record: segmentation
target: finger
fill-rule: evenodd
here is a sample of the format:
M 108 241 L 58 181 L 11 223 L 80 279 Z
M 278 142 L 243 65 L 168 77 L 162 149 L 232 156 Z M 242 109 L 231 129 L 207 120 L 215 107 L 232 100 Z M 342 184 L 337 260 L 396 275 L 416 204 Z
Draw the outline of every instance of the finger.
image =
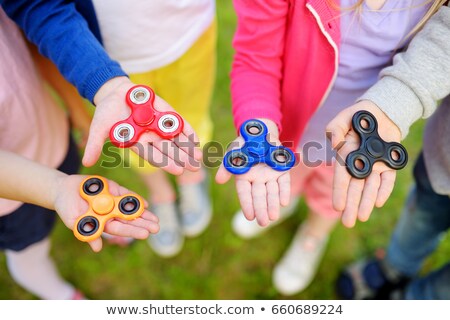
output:
M 217 172 L 215 177 L 215 181 L 219 184 L 223 184 L 229 181 L 232 175 L 224 166 L 225 165 L 221 164 Z
M 180 135 L 174 138 L 174 142 L 178 148 L 179 148 L 188 155 L 190 162 L 191 167 L 196 168 L 200 168 L 200 162 L 202 159 L 202 155 L 203 157 L 202 151 L 198 144 L 195 143 L 188 138 L 185 134 L 181 133 Z
M 97 162 L 100 157 L 103 147 L 105 141 L 108 136 L 109 130 L 105 126 L 101 126 L 97 121 L 93 121 L 91 125 L 83 157 L 82 162 L 85 167 L 91 167 Z
M 200 145 L 200 141 L 195 131 L 192 127 L 188 122 L 184 120 L 184 125 L 182 133 L 186 136 L 189 140 L 190 141 L 194 143 L 194 145 L 198 146 Z
M 179 148 L 179 146 L 175 142 L 175 138 L 174 141 L 162 138 L 154 132 L 145 132 L 141 137 L 139 141 L 143 143 L 148 143 L 159 150 L 163 154 L 171 159 L 181 166 L 183 164 L 188 163 L 187 158 L 188 160 L 189 156 L 186 152 Z
M 131 237 L 137 239 L 147 239 L 149 235 L 149 230 L 145 229 L 146 228 L 137 227 L 131 224 L 123 223 L 118 220 L 110 220 L 105 226 L 105 232 L 114 235 L 124 237 Z
M 268 216 L 270 221 L 274 221 L 278 219 L 279 218 L 280 210 L 280 197 L 279 186 L 277 181 L 270 181 L 266 183 L 267 194 Z
M 255 215 L 253 206 L 252 193 L 252 187 L 250 182 L 246 180 L 242 179 L 237 179 L 236 182 L 236 187 L 237 193 L 244 216 L 250 221 L 254 220 L 255 219 Z
M 189 155 L 185 152 L 178 148 L 178 146 L 172 141 L 158 138 L 151 141 L 151 145 L 162 153 L 167 158 L 172 160 L 179 166 L 183 168 L 190 169 L 189 166 L 194 160 L 190 161 L 189 159 Z
M 150 131 L 143 133 L 139 139 L 139 143 L 133 146 L 138 149 L 142 146 L 144 146 L 148 143 L 154 148 L 160 151 L 164 156 L 167 160 L 157 167 L 163 168 L 162 165 L 169 162 L 178 166 L 184 169 L 185 168 L 191 171 L 196 171 L 200 168 L 199 161 L 195 160 L 193 156 L 192 157 L 187 153 L 190 149 L 189 146 L 194 144 L 191 142 L 186 142 L 187 138 L 184 134 L 181 134 L 173 140 L 163 139 L 155 132 Z M 177 143 L 175 142 L 182 138 L 183 143 L 179 142 L 179 144 L 183 146 L 181 149 Z M 200 148 L 194 148 L 194 150 L 197 149 L 197 153 L 199 152 Z M 200 160 L 202 156 L 200 152 Z
M 184 169 L 172 159 L 169 158 L 165 155 L 159 150 L 148 143 L 140 143 L 131 147 L 130 149 L 137 154 L 142 158 L 147 161 L 154 166 L 162 169 L 170 173 L 175 175 L 179 175 L 183 173 Z
M 290 173 L 285 173 L 278 178 L 279 191 L 279 195 L 280 201 L 281 206 L 288 206 L 290 202 L 291 191 Z
M 381 179 L 378 172 L 372 172 L 372 174 L 367 178 L 365 183 L 361 201 L 359 208 L 358 217 L 359 220 L 364 222 L 368 220 L 373 209 L 376 201 Z
M 351 178 L 347 170 L 345 163 L 341 163 L 338 161 L 336 161 L 334 166 L 333 189 L 332 187 L 333 192 L 332 199 L 334 209 L 340 212 L 344 211 L 346 204 L 348 189 L 350 184 Z
M 265 183 L 259 182 L 254 182 L 252 185 L 252 196 L 253 206 L 256 218 L 259 225 L 265 227 L 269 222 L 267 207 L 267 192 Z
M 352 179 L 349 184 L 347 197 L 346 204 L 344 211 L 342 215 L 342 222 L 346 227 L 350 228 L 354 226 L 356 221 L 357 215 L 358 210 L 363 190 L 365 181 L 361 179 Z
M 127 221 L 127 223 L 135 227 L 139 228 L 144 229 L 150 233 L 155 234 L 159 232 L 160 228 L 159 224 L 155 222 L 146 220 L 141 218 L 137 218 L 137 219 L 131 221 Z
M 101 238 L 100 238 L 93 240 L 89 242 L 88 243 L 91 248 L 94 252 L 100 252 L 102 249 L 102 242 Z
M 384 171 L 381 175 L 381 180 L 380 187 L 378 191 L 378 195 L 375 203 L 376 207 L 382 207 L 386 202 L 391 194 L 393 190 L 396 178 L 396 171 L 392 170 L 387 170 L 389 171 Z
M 142 217 L 141 218 L 152 222 L 157 224 L 159 223 L 159 219 L 156 215 L 151 212 L 147 210 L 146 209 L 140 217 Z
M 359 138 L 355 132 L 350 132 L 346 137 L 347 139 L 340 149 L 336 152 L 334 164 L 333 191 L 333 205 L 336 210 L 342 212 L 344 209 L 346 204 L 348 187 L 350 182 L 352 178 L 347 169 L 346 159 L 349 154 L 353 151 L 357 149 L 359 145 Z
M 133 220 L 129 220 L 117 219 L 121 223 L 130 225 L 135 227 L 144 229 L 152 233 L 156 233 L 159 231 L 159 227 L 158 223 L 155 222 L 150 220 L 147 220 L 141 217 L 140 217 Z
M 330 133 L 332 146 L 334 148 L 338 147 L 341 142 L 345 141 L 346 136 L 351 129 L 351 127 L 353 112 L 352 110 L 347 108 L 342 111 L 327 125 L 326 130 L 327 134 Z

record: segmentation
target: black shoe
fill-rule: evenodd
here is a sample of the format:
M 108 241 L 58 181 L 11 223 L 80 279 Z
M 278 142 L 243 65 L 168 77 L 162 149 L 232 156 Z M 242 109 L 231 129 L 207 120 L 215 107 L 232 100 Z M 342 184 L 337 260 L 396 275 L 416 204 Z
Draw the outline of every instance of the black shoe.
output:
M 349 266 L 342 271 L 339 276 L 336 283 L 336 293 L 341 299 L 354 300 L 366 300 L 370 299 L 385 300 L 392 300 L 403 299 L 404 295 L 404 289 L 409 282 L 410 278 L 399 274 L 387 276 L 384 264 L 377 259 L 359 261 Z

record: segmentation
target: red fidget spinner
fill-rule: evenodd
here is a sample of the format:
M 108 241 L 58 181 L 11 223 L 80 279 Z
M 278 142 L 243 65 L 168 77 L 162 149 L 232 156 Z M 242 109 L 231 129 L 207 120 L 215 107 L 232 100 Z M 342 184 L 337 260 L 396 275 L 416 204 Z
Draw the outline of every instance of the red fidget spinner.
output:
M 133 87 L 127 92 L 126 101 L 131 110 L 131 115 L 126 119 L 118 122 L 110 129 L 110 139 L 113 144 L 118 147 L 124 148 L 132 146 L 138 141 L 141 134 L 147 131 L 151 131 L 155 132 L 161 137 L 165 139 L 170 139 L 180 134 L 183 130 L 184 122 L 180 115 L 175 112 L 161 112 L 155 109 L 153 104 L 155 99 L 154 91 L 149 87 L 142 85 L 138 85 Z

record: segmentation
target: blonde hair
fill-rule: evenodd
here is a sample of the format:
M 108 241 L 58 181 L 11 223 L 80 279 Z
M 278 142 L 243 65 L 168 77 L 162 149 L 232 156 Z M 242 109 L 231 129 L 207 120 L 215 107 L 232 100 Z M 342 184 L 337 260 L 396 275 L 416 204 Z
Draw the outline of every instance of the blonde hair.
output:
M 430 18 L 433 15 L 439 10 L 439 8 L 448 2 L 448 0 L 424 0 L 424 2 L 420 4 L 413 6 L 416 7 L 423 6 L 428 4 L 432 2 L 431 6 L 423 17 L 411 31 L 407 34 L 405 38 L 402 42 L 407 40 L 421 30 L 426 23 Z M 338 6 L 334 0 L 326 0 L 330 6 L 337 10 L 354 11 L 358 13 L 362 12 L 362 6 L 365 0 L 358 0 L 355 4 L 350 7 L 346 8 L 342 8 Z M 411 9 L 409 8 L 402 8 L 400 10 Z M 375 11 L 383 11 L 381 9 Z M 395 1 L 393 0 L 385 0 L 388 1 Z
M 421 30 L 426 23 L 439 9 L 439 8 L 449 1 L 447 0 L 430 0 L 425 2 L 421 5 L 424 5 L 430 2 L 433 2 L 429 9 L 423 17 L 418 23 L 410 32 L 405 38 L 409 38 L 414 35 Z

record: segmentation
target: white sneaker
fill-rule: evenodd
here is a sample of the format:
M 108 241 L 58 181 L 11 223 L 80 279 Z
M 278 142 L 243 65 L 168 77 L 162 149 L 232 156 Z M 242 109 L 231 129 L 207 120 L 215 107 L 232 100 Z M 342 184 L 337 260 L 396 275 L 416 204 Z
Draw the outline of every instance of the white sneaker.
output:
M 149 235 L 148 243 L 157 254 L 166 258 L 175 256 L 180 252 L 184 244 L 184 240 L 178 220 L 177 208 L 175 203 L 167 203 L 163 204 L 151 205 L 150 211 L 156 215 L 159 219 L 160 229 L 158 233 Z
M 290 246 L 278 264 L 275 266 L 272 277 L 275 288 L 281 293 L 286 296 L 298 293 L 305 289 L 312 281 L 316 273 L 328 241 L 328 237 L 321 239 L 315 238 L 306 234 L 306 225 L 301 225 L 298 229 L 294 238 Z
M 179 193 L 180 195 L 179 206 L 181 229 L 185 236 L 190 237 L 195 237 L 201 234 L 208 226 L 212 218 L 212 207 L 210 197 L 208 190 L 208 178 L 205 174 L 205 179 L 201 182 L 193 184 L 187 184 L 179 185 Z
M 232 222 L 232 228 L 235 233 L 239 236 L 244 239 L 248 239 L 253 238 L 259 235 L 277 225 L 284 221 L 294 213 L 300 199 L 301 198 L 297 197 L 293 200 L 291 200 L 290 204 L 286 207 L 281 207 L 280 212 L 280 216 L 278 220 L 271 222 L 267 227 L 262 227 L 257 223 L 256 219 L 250 221 L 246 219 L 241 209 L 234 216 Z

